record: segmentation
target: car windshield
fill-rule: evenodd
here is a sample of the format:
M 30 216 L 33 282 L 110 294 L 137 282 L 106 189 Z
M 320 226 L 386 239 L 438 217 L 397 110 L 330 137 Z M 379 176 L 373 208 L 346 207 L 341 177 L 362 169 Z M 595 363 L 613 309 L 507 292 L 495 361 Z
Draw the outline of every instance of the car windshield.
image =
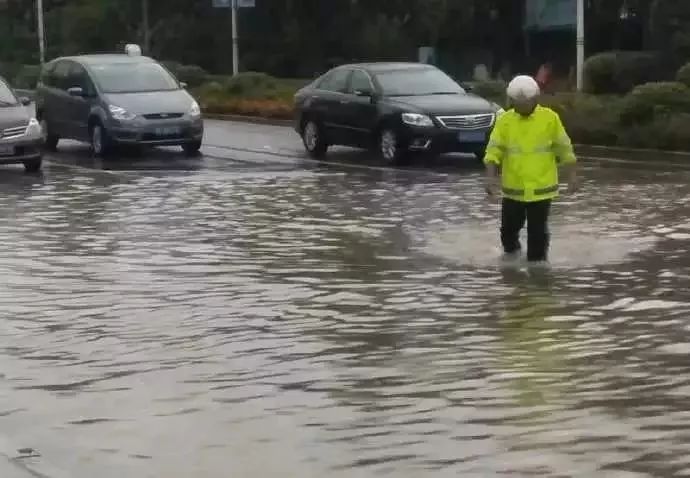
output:
M 96 65 L 91 67 L 95 80 L 104 93 L 131 93 L 178 90 L 180 87 L 176 80 L 160 65 L 156 63 L 114 63 Z
M 381 87 L 383 94 L 387 96 L 410 96 L 429 95 L 436 94 L 440 95 L 447 94 L 461 94 L 465 92 L 456 82 L 443 72 L 435 68 L 416 68 L 412 69 L 404 69 L 387 71 L 378 73 L 376 77 Z
M 17 106 L 18 102 L 14 94 L 7 84 L 0 79 L 0 107 Z

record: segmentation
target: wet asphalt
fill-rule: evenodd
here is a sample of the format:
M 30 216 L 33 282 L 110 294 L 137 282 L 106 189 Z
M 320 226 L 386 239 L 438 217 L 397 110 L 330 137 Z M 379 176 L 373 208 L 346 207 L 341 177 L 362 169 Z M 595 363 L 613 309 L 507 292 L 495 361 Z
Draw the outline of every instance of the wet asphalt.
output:
M 472 158 L 448 157 L 433 163 L 390 168 L 361 151 L 337 149 L 323 163 L 307 159 L 297 136 L 290 128 L 209 121 L 202 157 L 187 158 L 174 148 L 120 155 L 108 160 L 93 159 L 86 146 L 68 142 L 47 156 L 43 174 L 29 176 L 19 167 L 0 168 L 0 269 L 0 433 L 20 447 L 31 447 L 72 478 L 159 477 L 472 477 L 503 476 L 606 477 L 685 476 L 690 475 L 690 380 L 689 167 L 649 162 L 585 162 L 581 192 L 561 198 L 553 210 L 552 266 L 538 270 L 500 262 L 497 232 L 498 205 L 486 201 L 481 186 L 482 169 Z

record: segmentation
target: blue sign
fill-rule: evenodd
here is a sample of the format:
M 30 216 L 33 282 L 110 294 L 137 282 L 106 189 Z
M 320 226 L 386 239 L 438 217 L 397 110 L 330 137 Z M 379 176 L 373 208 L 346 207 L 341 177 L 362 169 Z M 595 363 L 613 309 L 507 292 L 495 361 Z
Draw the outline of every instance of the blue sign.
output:
M 525 29 L 542 30 L 567 29 L 576 28 L 577 20 L 577 0 L 526 0 L 525 5 Z

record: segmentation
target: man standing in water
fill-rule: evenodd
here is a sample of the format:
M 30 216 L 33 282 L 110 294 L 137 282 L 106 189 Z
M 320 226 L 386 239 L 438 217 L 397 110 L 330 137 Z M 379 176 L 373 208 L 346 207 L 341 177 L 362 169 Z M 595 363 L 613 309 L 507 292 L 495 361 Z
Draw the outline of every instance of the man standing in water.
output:
M 558 196 L 559 184 L 558 167 L 560 163 L 567 170 L 568 192 L 575 192 L 577 188 L 576 159 L 570 139 L 557 113 L 538 104 L 540 89 L 536 81 L 530 76 L 517 76 L 508 84 L 507 95 L 512 108 L 498 118 L 489 142 L 484 160 L 487 170 L 487 192 L 490 197 L 498 198 L 502 191 L 501 240 L 504 251 L 508 257 L 519 254 L 521 248 L 519 233 L 527 221 L 527 260 L 532 263 L 546 261 L 549 244 L 548 219 L 552 200 Z

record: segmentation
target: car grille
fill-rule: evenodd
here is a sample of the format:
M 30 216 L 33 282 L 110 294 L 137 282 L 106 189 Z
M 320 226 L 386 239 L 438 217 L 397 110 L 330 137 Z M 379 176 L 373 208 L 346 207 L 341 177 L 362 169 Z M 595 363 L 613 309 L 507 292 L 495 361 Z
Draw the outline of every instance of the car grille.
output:
M 28 126 L 27 124 L 23 126 L 15 127 L 4 129 L 1 133 L 0 138 L 5 139 L 10 139 L 24 135 Z
M 144 118 L 151 120 L 170 119 L 181 118 L 183 115 L 183 113 L 158 113 L 154 114 L 143 114 Z
M 437 117 L 438 121 L 445 127 L 451 129 L 467 130 L 482 129 L 488 128 L 492 126 L 494 122 L 495 116 L 494 114 L 476 114 L 474 115 L 444 116 Z

